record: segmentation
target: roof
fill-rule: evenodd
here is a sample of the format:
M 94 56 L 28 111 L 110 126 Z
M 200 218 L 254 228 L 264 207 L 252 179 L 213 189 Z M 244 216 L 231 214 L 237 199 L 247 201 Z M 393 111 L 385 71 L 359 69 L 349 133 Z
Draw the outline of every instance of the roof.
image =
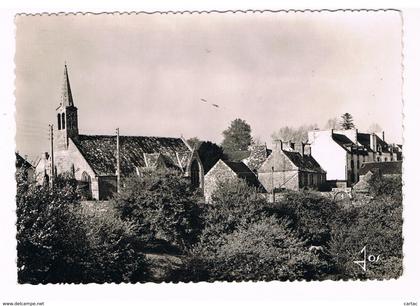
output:
M 342 134 L 334 133 L 332 135 L 332 139 L 344 149 L 347 151 L 352 152 L 357 152 L 362 155 L 367 155 L 367 147 L 364 145 L 357 145 L 346 136 Z
M 61 104 L 63 106 L 74 106 L 73 101 L 72 93 L 71 90 L 70 83 L 68 75 L 67 65 L 65 63 L 64 72 L 64 76 L 62 89 Z
M 374 172 L 378 171 L 382 174 L 387 175 L 394 175 L 401 174 L 402 172 L 402 161 L 389 161 L 387 162 L 371 162 L 363 163 L 359 171 L 359 175 L 364 175 L 368 173 L 369 171 L 373 173 Z
M 120 169 L 122 175 L 127 175 L 136 172 L 136 167 L 141 168 L 157 166 L 160 159 L 167 167 L 174 167 L 180 169 L 185 169 L 187 161 L 192 153 L 181 138 L 157 137 L 131 136 L 119 136 L 120 148 Z M 97 175 L 103 176 L 116 174 L 116 136 L 94 135 L 79 135 L 78 138 L 73 140 L 81 153 Z
M 270 154 L 271 154 L 272 150 L 268 149 L 266 145 L 253 145 L 249 147 L 250 155 L 242 161 L 251 169 L 254 170 L 254 171 L 258 169 Z
M 26 169 L 33 168 L 32 164 L 30 163 L 18 153 L 17 152 L 15 153 L 16 159 L 15 166 L 18 168 L 24 168 Z
M 370 145 L 370 140 L 371 134 L 367 133 L 357 133 L 357 141 L 365 147 L 369 152 L 373 152 Z
M 256 175 L 242 162 L 223 161 L 239 178 L 243 179 L 251 186 L 259 188 L 265 190 L 261 183 L 259 181 Z
M 299 152 L 293 151 L 282 150 L 283 152 L 289 159 L 293 164 L 301 170 L 319 172 L 325 172 L 317 162 L 311 155 L 306 155 L 306 154 L 302 156 Z

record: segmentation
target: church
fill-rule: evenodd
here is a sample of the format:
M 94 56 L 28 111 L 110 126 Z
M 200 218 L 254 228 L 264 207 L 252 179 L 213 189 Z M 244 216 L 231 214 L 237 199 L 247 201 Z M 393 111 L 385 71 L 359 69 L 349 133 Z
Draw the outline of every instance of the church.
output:
M 71 175 L 79 182 L 89 198 L 97 200 L 105 200 L 110 198 L 117 190 L 117 135 L 87 135 L 79 133 L 78 122 L 78 110 L 73 100 L 67 66 L 64 66 L 64 77 L 60 104 L 56 110 L 56 116 L 54 130 L 53 155 L 45 153 L 36 166 L 36 176 L 39 183 L 50 179 L 52 174 L 57 175 L 66 173 Z M 189 179 L 193 188 L 203 188 L 204 174 L 203 166 L 196 150 L 191 147 L 184 138 L 136 136 L 119 136 L 119 153 L 120 177 L 126 177 L 132 175 L 140 175 L 145 171 L 152 171 L 156 169 L 171 169 L 179 171 L 182 176 Z

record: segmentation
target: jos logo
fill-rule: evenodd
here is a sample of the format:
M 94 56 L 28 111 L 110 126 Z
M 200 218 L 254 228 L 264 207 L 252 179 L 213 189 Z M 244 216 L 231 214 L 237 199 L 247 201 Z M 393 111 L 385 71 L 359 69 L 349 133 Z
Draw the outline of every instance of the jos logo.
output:
M 367 255 L 367 246 L 364 246 L 360 253 L 363 254 L 363 260 L 358 261 L 354 261 L 354 263 L 358 265 L 362 268 L 365 273 L 367 269 L 367 263 L 370 262 L 378 262 L 380 258 L 380 255 L 374 256 L 376 255 L 369 254 L 371 255 Z

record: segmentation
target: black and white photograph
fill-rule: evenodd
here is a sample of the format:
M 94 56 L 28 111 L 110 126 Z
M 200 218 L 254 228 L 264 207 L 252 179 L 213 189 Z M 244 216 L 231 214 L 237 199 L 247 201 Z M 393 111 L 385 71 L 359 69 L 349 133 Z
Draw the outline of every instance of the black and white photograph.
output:
M 386 280 L 399 278 L 403 272 L 402 174 L 404 151 L 402 132 L 402 18 L 398 10 L 355 12 L 351 11 L 289 12 L 278 11 L 175 14 L 69 14 L 16 16 L 16 199 L 17 276 L 19 284 L 255 281 Z
M 419 144 L 418 138 L 420 59 L 420 12 L 407 1 L 363 4 L 358 0 L 345 6 L 326 1 L 273 3 L 269 0 L 213 3 L 209 1 L 118 1 L 74 0 L 73 4 L 43 0 L 36 2 L 0 3 L 0 133 L 0 242 L 0 303 L 4 306 L 93 305 L 307 305 L 418 306 L 419 245 L 418 240 L 420 207 L 418 203 Z

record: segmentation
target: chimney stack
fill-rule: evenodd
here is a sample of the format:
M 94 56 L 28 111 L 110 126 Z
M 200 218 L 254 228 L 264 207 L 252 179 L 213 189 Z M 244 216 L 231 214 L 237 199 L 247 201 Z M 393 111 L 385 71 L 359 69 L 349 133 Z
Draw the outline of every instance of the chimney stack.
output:
M 44 159 L 48 160 L 49 157 L 49 153 L 48 152 L 44 152 L 43 157 Z
M 382 131 L 382 139 L 385 143 L 385 133 L 386 132 Z
M 305 143 L 303 142 L 301 142 L 301 147 L 302 153 L 301 151 L 303 157 L 305 154 Z

